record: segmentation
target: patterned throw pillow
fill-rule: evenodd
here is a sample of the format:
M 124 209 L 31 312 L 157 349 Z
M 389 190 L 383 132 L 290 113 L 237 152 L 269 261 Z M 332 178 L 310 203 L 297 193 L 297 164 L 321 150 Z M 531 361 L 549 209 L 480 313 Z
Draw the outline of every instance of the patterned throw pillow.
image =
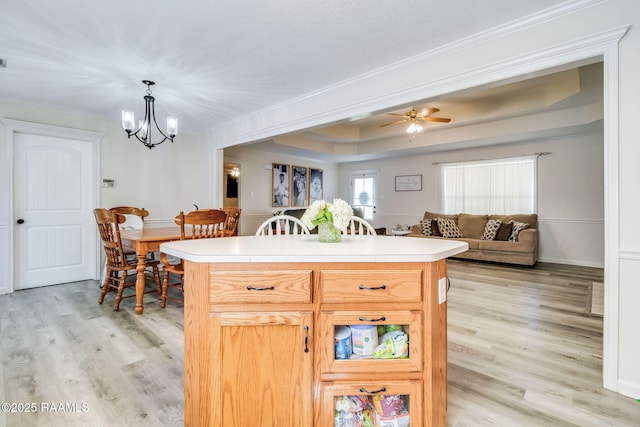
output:
M 495 240 L 496 236 L 501 225 L 501 220 L 497 219 L 490 219 L 486 224 L 481 240 Z
M 443 237 L 448 238 L 458 238 L 462 237 L 462 235 L 454 220 L 453 219 L 449 219 L 437 218 L 438 227 Z
M 530 224 L 518 222 L 512 220 L 509 222 L 513 224 L 513 229 L 509 238 L 509 241 L 514 241 L 512 242 L 518 241 L 518 236 L 521 231 L 528 228 Z
M 421 220 L 420 223 L 422 230 L 422 234 L 426 236 L 430 236 L 432 235 L 432 231 L 431 226 L 432 220 L 428 219 L 426 220 Z

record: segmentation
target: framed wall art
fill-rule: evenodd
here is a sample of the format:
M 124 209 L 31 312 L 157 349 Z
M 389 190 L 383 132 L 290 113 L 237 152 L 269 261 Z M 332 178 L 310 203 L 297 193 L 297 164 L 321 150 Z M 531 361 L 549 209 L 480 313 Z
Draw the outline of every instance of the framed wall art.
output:
M 411 175 L 395 176 L 395 191 L 422 191 L 422 175 L 420 174 L 418 175 Z
M 290 167 L 287 165 L 272 163 L 272 207 L 289 207 L 289 173 Z
M 309 179 L 308 167 L 292 166 L 291 190 L 293 196 L 291 206 L 296 207 L 305 207 L 309 205 L 308 189 L 309 185 L 308 177 Z
M 310 168 L 309 171 L 309 205 L 315 201 L 323 199 L 323 170 Z

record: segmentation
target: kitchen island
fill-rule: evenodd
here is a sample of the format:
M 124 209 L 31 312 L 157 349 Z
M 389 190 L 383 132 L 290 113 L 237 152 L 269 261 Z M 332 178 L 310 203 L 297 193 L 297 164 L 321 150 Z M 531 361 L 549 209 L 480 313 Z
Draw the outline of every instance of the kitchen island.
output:
M 411 426 L 446 425 L 447 385 L 447 325 L 446 302 L 447 276 L 445 258 L 467 250 L 467 243 L 443 240 L 378 236 L 343 236 L 341 243 L 319 243 L 315 235 L 250 236 L 162 243 L 160 251 L 185 260 L 184 357 L 185 425 L 238 426 L 336 426 L 354 416 L 370 416 L 375 424 L 411 422 Z M 404 343 L 402 354 L 359 347 L 359 329 L 379 331 L 368 337 L 374 341 L 389 342 L 385 330 Z M 348 338 L 353 344 L 346 355 L 336 353 L 337 331 L 354 330 Z M 345 407 L 345 402 L 359 402 L 360 408 Z M 396 402 L 393 410 L 382 402 Z

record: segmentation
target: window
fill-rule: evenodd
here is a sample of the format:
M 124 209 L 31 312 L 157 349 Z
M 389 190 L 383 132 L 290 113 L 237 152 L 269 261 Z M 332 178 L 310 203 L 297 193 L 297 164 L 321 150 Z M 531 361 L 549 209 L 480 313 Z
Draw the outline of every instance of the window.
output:
M 536 176 L 537 156 L 527 156 L 523 157 L 443 164 L 441 170 L 443 197 L 443 209 L 445 213 L 498 214 L 535 213 L 536 208 Z
M 368 220 L 372 220 L 375 213 L 376 205 L 377 172 L 367 171 L 361 171 L 357 172 L 352 172 L 351 177 L 352 199 L 351 206 L 356 210 L 360 210 L 364 219 Z

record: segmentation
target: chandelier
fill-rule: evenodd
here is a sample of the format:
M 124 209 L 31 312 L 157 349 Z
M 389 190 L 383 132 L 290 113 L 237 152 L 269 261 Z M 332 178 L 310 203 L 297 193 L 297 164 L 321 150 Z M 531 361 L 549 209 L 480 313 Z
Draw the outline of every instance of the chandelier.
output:
M 152 96 L 151 87 L 155 82 L 148 80 L 143 80 L 142 83 L 148 86 L 144 97 L 145 103 L 145 112 L 144 119 L 139 121 L 137 129 L 135 123 L 134 112 L 129 110 L 122 110 L 122 127 L 126 130 L 128 137 L 134 136 L 148 148 L 150 149 L 162 143 L 168 139 L 172 142 L 177 133 L 178 127 L 178 120 L 174 117 L 167 117 L 167 121 L 166 134 L 161 130 L 157 123 L 155 115 L 154 104 L 155 98 Z M 158 142 L 153 143 L 151 140 L 151 123 L 153 123 L 163 139 Z

